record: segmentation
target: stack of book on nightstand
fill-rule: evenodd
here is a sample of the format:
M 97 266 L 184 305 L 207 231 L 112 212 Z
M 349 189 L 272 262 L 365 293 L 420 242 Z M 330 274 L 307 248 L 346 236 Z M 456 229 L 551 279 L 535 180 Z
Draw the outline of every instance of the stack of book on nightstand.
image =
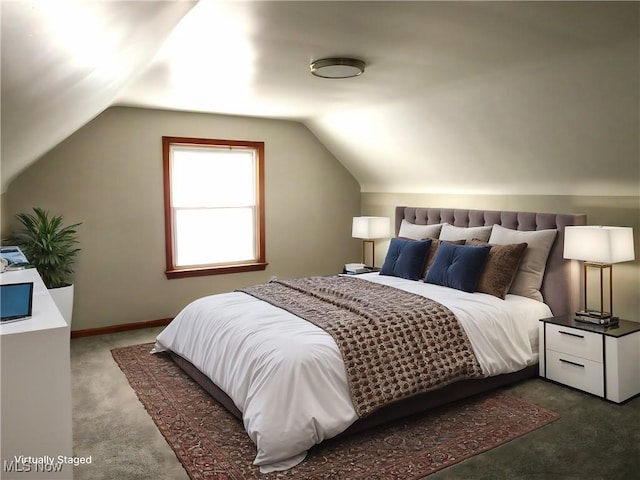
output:
M 366 265 L 361 263 L 347 263 L 349 264 L 345 264 L 345 272 L 349 274 L 357 274 L 364 273 L 370 271 Z
M 597 311 L 598 310 L 584 310 L 576 312 L 575 316 L 575 320 L 579 322 L 588 323 L 605 326 L 618 324 L 618 317 L 612 317 L 610 313 Z

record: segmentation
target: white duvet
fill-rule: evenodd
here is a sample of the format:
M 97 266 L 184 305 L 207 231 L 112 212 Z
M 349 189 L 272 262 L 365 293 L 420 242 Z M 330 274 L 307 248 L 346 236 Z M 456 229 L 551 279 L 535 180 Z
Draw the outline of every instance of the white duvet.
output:
M 158 335 L 154 351 L 171 350 L 188 360 L 230 396 L 243 415 L 244 428 L 258 449 L 254 463 L 263 473 L 290 468 L 304 459 L 307 450 L 315 444 L 340 433 L 358 419 L 351 401 L 342 357 L 332 337 L 315 325 L 272 305 L 240 292 L 233 292 L 204 297 L 191 303 Z M 489 376 L 516 371 L 537 362 L 538 319 L 552 316 L 547 305 L 524 297 L 508 295 L 506 301 L 483 293 L 467 293 L 444 287 L 372 273 L 363 275 L 358 278 L 391 286 L 428 297 L 445 305 L 456 315 L 466 332 L 485 375 Z

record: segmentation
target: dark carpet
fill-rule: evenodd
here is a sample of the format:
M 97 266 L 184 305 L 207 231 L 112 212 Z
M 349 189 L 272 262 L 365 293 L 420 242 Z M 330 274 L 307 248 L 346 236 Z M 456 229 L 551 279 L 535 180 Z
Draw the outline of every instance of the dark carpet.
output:
M 113 349 L 113 356 L 141 401 L 192 479 L 315 479 L 373 479 L 398 480 L 417 479 L 515 439 L 556 420 L 558 415 L 519 398 L 497 393 L 480 396 L 347 437 L 326 441 L 312 449 L 302 463 L 288 471 L 263 474 L 252 463 L 256 449 L 239 422 L 174 364 L 166 354 L 150 354 L 152 343 Z

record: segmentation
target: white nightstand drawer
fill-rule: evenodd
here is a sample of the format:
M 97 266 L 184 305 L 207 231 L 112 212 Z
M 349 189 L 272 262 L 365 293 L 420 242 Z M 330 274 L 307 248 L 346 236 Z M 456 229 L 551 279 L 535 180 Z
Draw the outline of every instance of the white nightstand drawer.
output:
M 600 334 L 563 326 L 552 324 L 546 324 L 546 349 L 569 354 L 596 362 L 603 363 L 603 338 Z
M 547 350 L 546 355 L 546 376 L 547 378 L 578 389 L 600 396 L 604 396 L 603 363 L 596 362 L 564 353 L 560 353 L 552 350 Z

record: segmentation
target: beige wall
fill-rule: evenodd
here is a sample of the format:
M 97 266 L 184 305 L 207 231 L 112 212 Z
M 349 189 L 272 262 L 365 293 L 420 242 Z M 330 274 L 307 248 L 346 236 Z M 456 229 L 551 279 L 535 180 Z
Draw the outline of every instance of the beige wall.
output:
M 10 222 L 10 218 L 6 204 L 5 197 L 4 193 L 0 195 L 0 238 L 5 236 L 5 232 L 9 230 Z
M 614 313 L 622 318 L 640 321 L 640 196 L 631 197 L 627 196 L 563 196 L 541 195 L 472 195 L 368 193 L 362 193 L 362 214 L 367 215 L 376 215 L 394 217 L 395 206 L 400 205 L 418 207 L 436 207 L 528 211 L 559 213 L 585 213 L 587 217 L 587 224 L 598 225 L 628 226 L 634 228 L 634 242 L 636 261 L 618 264 L 613 266 L 614 286 Z M 377 264 L 383 262 L 388 242 L 379 241 L 376 245 Z M 599 294 L 590 287 L 589 294 L 599 306 Z
M 637 261 L 614 265 L 615 314 L 640 321 L 640 197 L 618 196 L 480 195 L 382 193 L 361 193 L 356 181 L 315 138 L 303 125 L 295 122 L 149 110 L 122 107 L 109 109 L 46 155 L 16 179 L 1 199 L 3 237 L 14 223 L 12 216 L 38 205 L 65 216 L 66 222 L 84 221 L 80 229 L 81 251 L 76 270 L 76 297 L 73 329 L 77 330 L 172 317 L 193 298 L 267 280 L 274 275 L 283 277 L 335 273 L 346 263 L 361 259 L 361 242 L 350 237 L 351 217 L 358 214 L 393 216 L 395 205 L 585 213 L 589 224 L 621 225 L 634 227 Z M 267 259 L 270 264 L 266 271 L 185 279 L 167 280 L 164 275 L 164 235 L 161 142 L 161 135 L 225 138 L 266 141 L 266 177 Z M 376 246 L 376 265 L 382 265 L 388 241 L 377 241 Z
M 338 273 L 344 263 L 360 257 L 360 243 L 350 237 L 351 219 L 360 212 L 360 189 L 358 183 L 302 124 L 287 121 L 174 112 L 119 107 L 110 108 L 44 156 L 16 179 L 3 197 L 3 236 L 14 214 L 39 206 L 64 216 L 67 223 L 84 222 L 79 229 L 81 251 L 76 268 L 73 330 L 77 330 L 172 317 L 188 302 L 198 297 L 266 281 L 273 275 L 282 277 Z M 267 267 L 266 271 L 183 279 L 167 280 L 164 274 L 165 264 L 161 140 L 162 135 L 265 141 L 266 229 Z

